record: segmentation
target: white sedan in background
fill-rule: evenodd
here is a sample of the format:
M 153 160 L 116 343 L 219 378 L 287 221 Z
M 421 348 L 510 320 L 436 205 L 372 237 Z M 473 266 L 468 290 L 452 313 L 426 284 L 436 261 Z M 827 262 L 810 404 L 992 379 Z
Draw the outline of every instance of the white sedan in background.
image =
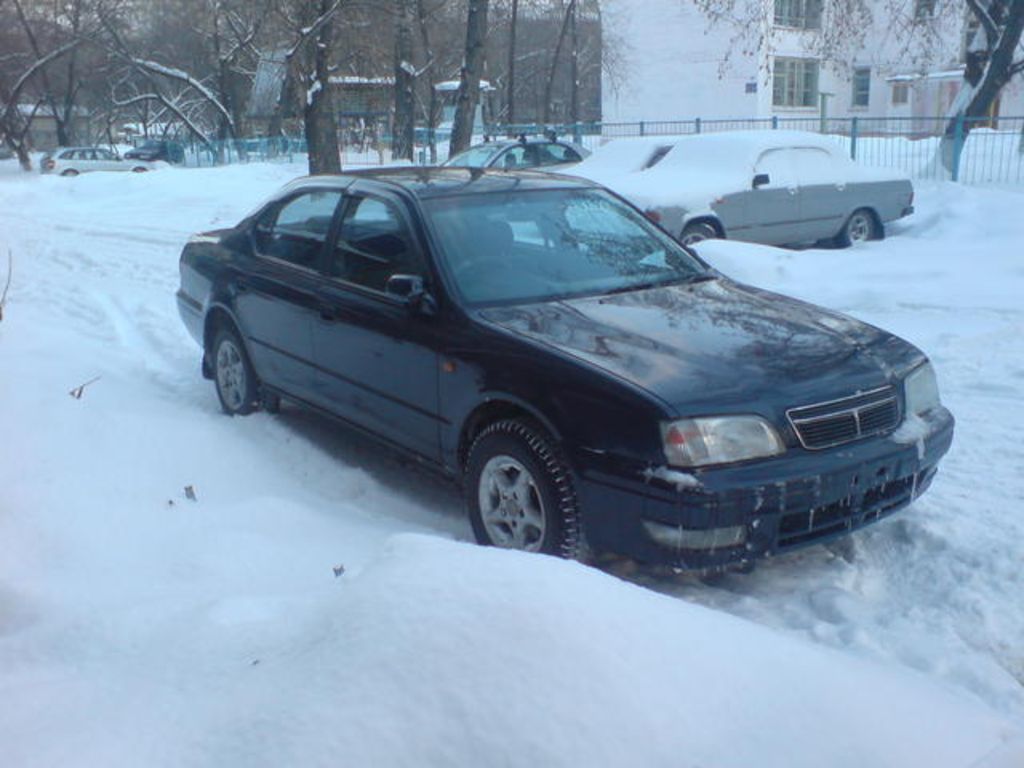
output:
M 135 160 L 126 161 L 111 150 L 100 147 L 69 147 L 59 149 L 44 156 L 40 164 L 40 171 L 45 174 L 58 174 L 62 176 L 76 176 L 82 173 L 98 171 L 121 171 L 144 172 L 151 170 L 155 165 L 147 161 Z

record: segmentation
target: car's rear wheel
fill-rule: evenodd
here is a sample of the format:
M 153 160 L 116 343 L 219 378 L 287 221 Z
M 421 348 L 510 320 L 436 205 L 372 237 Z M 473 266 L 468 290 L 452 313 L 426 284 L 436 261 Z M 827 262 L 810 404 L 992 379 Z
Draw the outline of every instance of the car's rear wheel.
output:
M 572 558 L 577 556 L 580 544 L 580 514 L 570 471 L 558 448 L 545 432 L 531 423 L 515 419 L 497 421 L 483 429 L 473 442 L 468 453 L 465 476 L 465 496 L 470 519 L 477 542 L 486 545 Z
M 143 173 L 148 171 L 149 169 L 145 167 L 139 166 L 132 168 L 132 172 L 137 173 Z
M 705 240 L 718 238 L 719 234 L 714 225 L 706 221 L 698 221 L 686 225 L 683 230 L 680 236 L 680 241 L 683 245 L 690 246 Z
M 73 177 L 79 175 L 78 171 L 74 169 L 68 169 L 63 171 L 60 175 L 64 177 Z
M 255 410 L 259 402 L 259 388 L 257 379 L 242 342 L 236 331 L 228 326 L 221 326 L 216 332 L 210 352 L 216 390 L 223 410 L 230 415 L 246 415 Z
M 853 212 L 836 238 L 835 242 L 838 247 L 847 247 L 855 243 L 878 239 L 879 235 L 879 226 L 871 209 L 863 208 Z

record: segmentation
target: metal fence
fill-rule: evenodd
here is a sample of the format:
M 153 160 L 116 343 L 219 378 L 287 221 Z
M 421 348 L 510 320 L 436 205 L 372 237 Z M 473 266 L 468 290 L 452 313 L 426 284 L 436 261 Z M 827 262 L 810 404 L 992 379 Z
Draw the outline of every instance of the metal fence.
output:
M 1024 116 L 974 120 L 961 119 L 951 124 L 946 118 L 907 117 L 793 118 L 768 118 L 717 120 L 648 121 L 551 125 L 524 124 L 486 126 L 477 138 L 553 133 L 592 150 L 611 140 L 636 137 L 659 137 L 672 138 L 719 131 L 792 129 L 817 132 L 834 138 L 859 164 L 898 169 L 917 179 L 949 179 L 971 184 L 1024 185 Z M 205 142 L 180 142 L 184 165 L 195 167 L 252 162 L 301 160 L 307 148 L 304 138 L 252 138 Z M 372 142 L 343 140 L 342 166 L 377 165 L 391 162 L 389 135 L 375 135 Z M 450 133 L 442 129 L 419 128 L 416 133 L 416 162 L 426 164 L 433 155 L 442 163 L 446 158 Z
M 1023 116 L 973 119 L 962 118 L 954 122 L 942 117 L 861 117 L 839 118 L 804 117 L 715 120 L 649 121 L 542 126 L 534 125 L 490 126 L 487 131 L 495 137 L 551 132 L 593 150 L 611 139 L 639 137 L 678 137 L 718 131 L 789 129 L 815 132 L 834 137 L 859 164 L 899 169 L 918 179 L 948 179 L 975 184 L 1024 184 L 1024 120 Z

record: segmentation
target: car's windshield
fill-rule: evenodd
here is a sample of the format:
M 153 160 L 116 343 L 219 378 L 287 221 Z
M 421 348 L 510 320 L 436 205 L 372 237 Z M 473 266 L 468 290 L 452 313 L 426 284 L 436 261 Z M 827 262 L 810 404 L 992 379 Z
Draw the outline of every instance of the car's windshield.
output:
M 669 236 L 657 228 L 641 214 L 604 191 L 591 189 L 571 190 L 564 189 L 437 198 L 424 203 L 442 250 L 442 255 L 464 301 L 470 304 L 525 303 L 575 296 L 611 293 L 686 281 L 708 273 L 705 267 Z
M 471 148 L 450 158 L 445 164 L 446 166 L 457 167 L 482 168 L 486 167 L 494 155 L 503 148 L 495 143 L 486 143 Z

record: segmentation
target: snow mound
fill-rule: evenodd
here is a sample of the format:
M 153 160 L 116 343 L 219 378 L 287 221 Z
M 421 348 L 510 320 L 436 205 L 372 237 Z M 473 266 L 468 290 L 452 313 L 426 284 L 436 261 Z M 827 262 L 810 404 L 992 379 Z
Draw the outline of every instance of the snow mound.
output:
M 7 688 L 6 705 L 0 709 L 0 736 L 12 765 L 165 765 L 570 766 L 835 766 L 970 766 L 995 748 L 1009 749 L 1010 727 L 984 708 L 904 671 L 874 665 L 718 612 L 653 593 L 572 562 L 454 543 L 433 537 L 402 535 L 390 539 L 367 565 L 310 593 L 228 596 L 157 612 L 139 608 L 67 627 L 35 654 L 36 670 Z M 61 725 L 61 739 L 33 726 L 44 719 Z

